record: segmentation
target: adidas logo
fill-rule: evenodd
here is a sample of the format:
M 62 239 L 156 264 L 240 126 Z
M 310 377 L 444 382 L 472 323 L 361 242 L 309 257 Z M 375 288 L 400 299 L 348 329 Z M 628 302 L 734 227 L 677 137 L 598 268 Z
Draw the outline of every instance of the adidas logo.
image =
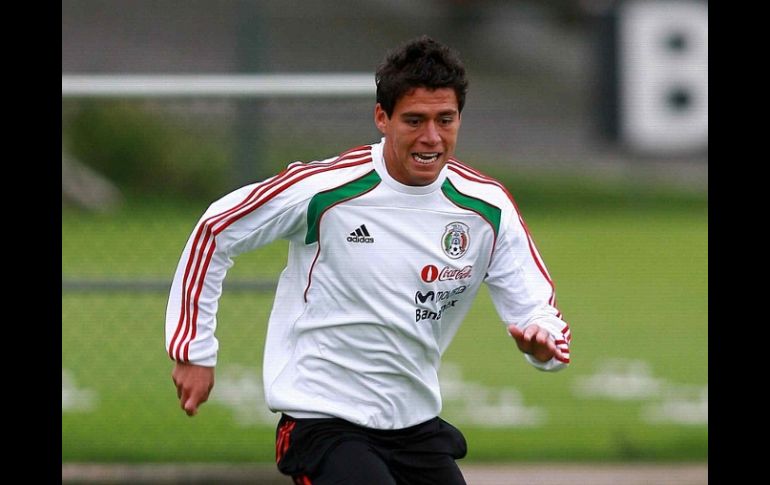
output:
M 350 233 L 347 239 L 348 242 L 365 243 L 374 243 L 374 238 L 370 234 L 364 224 L 363 224 L 354 231 Z

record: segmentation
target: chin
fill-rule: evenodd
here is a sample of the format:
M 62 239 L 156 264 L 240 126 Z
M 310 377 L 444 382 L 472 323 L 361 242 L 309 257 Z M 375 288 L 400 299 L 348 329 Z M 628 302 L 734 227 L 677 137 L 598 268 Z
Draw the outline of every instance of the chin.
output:
M 422 172 L 424 173 L 414 174 L 411 178 L 414 185 L 419 185 L 421 186 L 428 185 L 435 181 L 439 174 L 439 172 L 431 173 L 426 173 Z

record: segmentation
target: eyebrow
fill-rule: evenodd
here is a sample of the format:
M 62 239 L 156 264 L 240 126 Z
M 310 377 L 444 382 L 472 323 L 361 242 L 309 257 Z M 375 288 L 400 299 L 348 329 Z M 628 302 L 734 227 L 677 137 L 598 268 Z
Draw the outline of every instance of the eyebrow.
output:
M 405 112 L 400 115 L 400 117 L 405 118 L 410 117 L 425 118 L 429 117 L 425 113 L 419 112 Z M 437 113 L 438 116 L 449 116 L 449 115 L 453 116 L 458 114 L 458 110 L 447 110 Z

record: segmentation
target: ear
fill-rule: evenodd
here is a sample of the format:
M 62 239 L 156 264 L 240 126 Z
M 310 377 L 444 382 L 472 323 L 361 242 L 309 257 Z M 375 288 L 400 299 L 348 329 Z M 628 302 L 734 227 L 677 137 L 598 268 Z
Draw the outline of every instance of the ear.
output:
M 385 136 L 387 129 L 390 119 L 385 111 L 378 102 L 375 107 L 374 114 L 374 121 L 376 126 L 380 132 Z

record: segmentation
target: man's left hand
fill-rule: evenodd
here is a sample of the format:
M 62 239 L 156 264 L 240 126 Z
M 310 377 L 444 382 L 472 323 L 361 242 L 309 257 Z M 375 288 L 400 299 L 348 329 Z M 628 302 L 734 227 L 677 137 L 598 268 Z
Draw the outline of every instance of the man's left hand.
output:
M 516 341 L 518 348 L 523 352 L 531 355 L 537 360 L 541 362 L 546 362 L 555 357 L 561 360 L 568 358 L 557 348 L 554 340 L 550 335 L 548 331 L 535 324 L 530 325 L 523 331 L 515 325 L 511 324 L 508 328 L 509 333 Z

